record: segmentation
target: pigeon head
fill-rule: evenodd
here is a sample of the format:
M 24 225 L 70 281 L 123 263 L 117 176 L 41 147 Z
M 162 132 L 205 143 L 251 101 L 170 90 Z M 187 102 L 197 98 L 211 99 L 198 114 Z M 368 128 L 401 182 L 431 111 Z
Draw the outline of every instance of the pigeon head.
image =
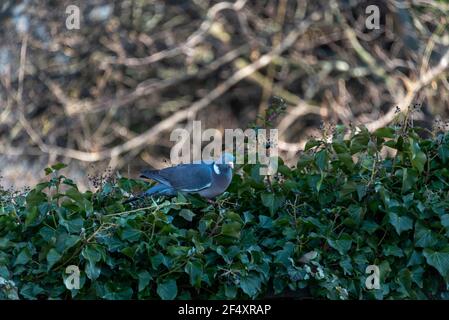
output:
M 234 166 L 234 162 L 235 160 L 234 156 L 228 153 L 224 153 L 214 164 L 214 170 L 216 174 L 232 173 L 231 172 Z

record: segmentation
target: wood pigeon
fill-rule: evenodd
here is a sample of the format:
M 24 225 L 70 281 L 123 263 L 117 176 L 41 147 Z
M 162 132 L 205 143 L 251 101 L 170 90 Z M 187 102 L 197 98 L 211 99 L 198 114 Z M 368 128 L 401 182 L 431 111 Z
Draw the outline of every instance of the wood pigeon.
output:
M 157 184 L 146 191 L 139 196 L 126 201 L 125 203 L 131 202 L 140 198 L 147 196 L 175 196 L 178 192 L 191 193 L 195 193 L 209 199 L 217 196 L 223 193 L 228 187 L 232 180 L 232 170 L 234 163 L 234 158 L 230 153 L 225 153 L 216 161 L 203 161 L 199 163 L 182 164 L 158 170 L 145 170 L 141 172 L 141 177 L 154 180 L 158 182 Z

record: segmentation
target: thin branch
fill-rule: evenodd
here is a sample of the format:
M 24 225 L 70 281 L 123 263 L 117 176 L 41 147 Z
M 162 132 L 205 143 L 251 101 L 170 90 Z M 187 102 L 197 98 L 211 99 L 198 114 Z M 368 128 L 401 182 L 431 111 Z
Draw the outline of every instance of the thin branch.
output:
M 194 47 L 204 40 L 205 36 L 212 26 L 215 19 L 218 13 L 226 9 L 237 11 L 241 10 L 248 0 L 239 0 L 234 3 L 228 2 L 221 2 L 216 4 L 209 9 L 206 15 L 206 18 L 197 30 L 192 34 L 188 38 L 184 43 L 172 48 L 163 50 L 143 58 L 131 58 L 119 59 L 112 63 L 117 64 L 125 65 L 128 67 L 137 67 L 147 65 L 169 58 L 176 56 Z
M 288 34 L 283 41 L 270 52 L 262 56 L 257 60 L 251 64 L 237 71 L 230 77 L 215 88 L 207 95 L 194 103 L 188 108 L 177 112 L 165 119 L 146 131 L 122 144 L 109 149 L 97 152 L 88 152 L 46 145 L 41 143 L 37 138 L 36 142 L 43 152 L 56 154 L 62 156 L 88 162 L 94 162 L 117 156 L 134 149 L 143 147 L 152 143 L 157 140 L 159 134 L 174 127 L 177 123 L 190 118 L 226 92 L 233 86 L 258 70 L 268 65 L 272 60 L 294 44 L 299 36 L 305 32 L 309 26 L 309 22 L 303 22 L 295 29 Z
M 412 103 L 417 93 L 426 86 L 441 75 L 448 69 L 449 65 L 449 48 L 436 66 L 430 69 L 419 77 L 416 81 L 413 82 L 407 79 L 405 81 L 407 88 L 407 94 L 396 104 L 402 112 L 407 112 L 409 107 Z M 366 125 L 367 128 L 372 131 L 385 126 L 391 122 L 394 118 L 396 114 L 396 106 L 390 109 L 384 116 Z

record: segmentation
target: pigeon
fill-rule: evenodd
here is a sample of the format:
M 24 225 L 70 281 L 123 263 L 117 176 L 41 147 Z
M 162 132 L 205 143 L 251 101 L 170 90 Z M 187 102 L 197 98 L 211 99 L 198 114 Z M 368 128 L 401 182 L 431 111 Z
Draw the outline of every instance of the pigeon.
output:
M 178 192 L 198 194 L 208 199 L 212 199 L 221 194 L 228 188 L 232 180 L 232 171 L 234 164 L 234 158 L 230 153 L 225 153 L 216 161 L 203 161 L 199 163 L 182 164 L 158 170 L 146 170 L 142 171 L 140 177 L 157 181 L 158 183 L 140 195 L 136 197 L 126 201 L 126 203 L 134 201 L 147 196 L 175 196 Z

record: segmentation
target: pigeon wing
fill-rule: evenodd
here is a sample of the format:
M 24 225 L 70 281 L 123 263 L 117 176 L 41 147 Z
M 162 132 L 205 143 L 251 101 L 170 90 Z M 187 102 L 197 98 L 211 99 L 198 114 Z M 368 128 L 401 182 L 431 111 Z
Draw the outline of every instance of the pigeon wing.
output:
M 210 187 L 212 183 L 212 171 L 210 165 L 204 164 L 182 164 L 177 166 L 167 168 L 159 170 L 147 170 L 142 172 L 141 176 L 155 180 L 163 184 L 170 186 L 179 191 L 190 192 L 196 192 Z

